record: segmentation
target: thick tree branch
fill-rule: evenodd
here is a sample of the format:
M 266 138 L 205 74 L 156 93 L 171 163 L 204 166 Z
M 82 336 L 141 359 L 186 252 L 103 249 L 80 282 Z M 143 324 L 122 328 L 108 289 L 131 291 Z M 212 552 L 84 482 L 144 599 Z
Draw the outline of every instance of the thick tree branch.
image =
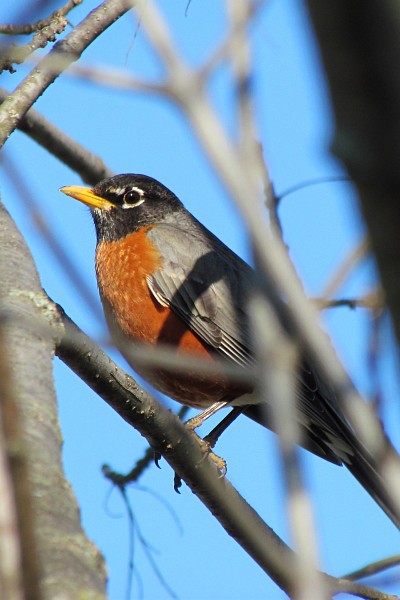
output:
M 235 490 L 225 476 L 221 478 L 215 465 L 195 437 L 173 413 L 162 406 L 109 358 L 98 346 L 79 329 L 59 307 L 64 330 L 56 350 L 57 355 L 127 422 L 140 432 L 148 441 L 155 451 L 161 453 L 176 473 L 181 477 L 226 530 L 277 584 L 290 595 L 297 587 L 297 572 L 294 568 L 296 556 Z M 325 583 L 332 594 L 348 591 L 361 597 L 381 600 L 395 598 L 368 587 L 325 575 Z
M 138 386 L 136 382 L 120 368 L 61 311 L 64 329 L 64 334 L 57 347 L 56 354 L 73 370 L 123 418 L 145 436 L 154 450 L 162 454 L 174 470 L 187 484 L 218 520 L 228 532 L 256 561 L 282 589 L 289 593 L 295 584 L 292 570 L 293 553 L 262 520 L 259 516 L 234 489 L 226 478 L 221 478 L 216 467 L 199 444 L 197 439 L 183 424 L 176 415 L 162 406 L 147 392 Z
M 59 311 L 63 326 L 63 331 L 56 350 L 57 355 L 127 422 L 140 432 L 148 441 L 155 451 L 161 453 L 176 473 L 181 477 L 226 530 L 277 584 L 290 595 L 298 586 L 298 573 L 294 566 L 297 560 L 296 556 L 235 490 L 225 476 L 221 478 L 216 467 L 196 438 L 173 413 L 162 406 L 131 377 L 119 367 L 89 338 L 79 329 L 59 306 Z M 324 583 L 331 594 L 346 592 L 365 598 L 380 600 L 395 600 L 395 596 L 385 594 L 367 586 L 322 574 Z

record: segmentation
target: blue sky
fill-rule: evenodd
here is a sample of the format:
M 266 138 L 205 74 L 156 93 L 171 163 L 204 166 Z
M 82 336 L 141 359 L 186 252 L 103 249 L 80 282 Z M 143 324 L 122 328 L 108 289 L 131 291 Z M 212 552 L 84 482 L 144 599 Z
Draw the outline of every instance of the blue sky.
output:
M 162 98 L 102 88 L 64 75 L 37 101 L 35 107 L 72 137 L 102 157 L 113 171 L 151 174 L 171 188 L 204 224 L 244 258 L 250 260 L 248 243 L 240 217 L 178 109 Z M 277 193 L 305 180 L 343 173 L 328 151 L 333 129 L 328 98 L 308 21 L 300 0 L 273 0 L 267 3 L 253 27 L 256 101 L 262 145 Z M 181 600 L 278 599 L 285 597 L 250 558 L 233 542 L 185 485 L 179 496 L 174 493 L 172 470 L 162 461 L 161 470 L 151 467 L 140 483 L 168 501 L 181 523 L 181 532 L 163 505 L 146 491 L 133 488 L 128 491 L 140 532 L 157 552 L 153 557 L 167 582 Z M 99 472 L 104 462 L 125 473 L 146 449 L 146 441 L 88 389 L 74 374 L 55 358 L 54 366 L 64 444 L 64 466 L 80 503 L 84 528 L 106 557 L 109 571 L 109 597 L 113 600 L 125 599 L 129 542 L 127 518 L 122 502 Z M 304 453 L 306 476 L 315 507 L 322 568 L 336 576 L 398 551 L 398 534 L 392 524 L 345 469 L 341 469 Z M 351 185 L 341 182 L 308 187 L 284 199 L 280 210 L 286 243 L 308 291 L 316 295 L 322 291 L 333 273 L 364 233 Z M 17 164 L 58 239 L 68 250 L 96 297 L 97 293 L 93 266 L 94 230 L 88 209 L 57 192 L 60 186 L 80 183 L 79 177 L 18 131 L 6 144 L 7 158 Z M 274 436 L 243 418 L 237 421 L 220 440 L 217 452 L 228 460 L 228 477 L 249 502 L 282 537 L 289 541 L 279 459 Z M 0 181 L 2 197 L 27 240 L 37 264 L 44 288 L 88 334 L 103 343 L 108 337 L 99 306 L 88 308 L 48 249 L 3 170 Z M 161 3 L 178 45 L 188 62 L 199 66 L 223 37 L 225 18 L 221 2 Z M 85 52 L 83 62 L 126 70 L 139 78 L 157 77 L 160 71 L 158 63 L 131 15 L 126 15 Z M 332 310 L 325 319 L 335 345 L 356 384 L 366 394 L 373 390 L 366 356 L 371 326 L 365 311 Z M 395 440 L 399 438 L 399 390 L 395 375 L 393 343 L 387 326 L 380 369 L 388 434 Z M 156 600 L 170 597 L 156 578 L 136 537 L 134 559 L 141 583 L 134 577 L 134 597 Z M 229 131 L 235 131 L 232 91 L 227 70 L 222 67 L 210 80 L 210 94 Z M 364 261 L 340 294 L 358 297 L 374 285 L 375 275 L 372 263 Z M 16 0 L 11 11 L 4 2 L 0 7 L 0 22 L 11 21 L 26 3 Z M 98 2 L 87 0 L 70 14 L 70 22 L 76 25 Z M 2 75 L 2 85 L 12 90 L 26 70 L 24 66 L 14 75 Z M 400 593 L 400 584 L 394 584 L 390 591 Z M 124 365 L 116 351 L 111 356 Z M 174 403 L 165 398 L 166 405 L 176 408 Z

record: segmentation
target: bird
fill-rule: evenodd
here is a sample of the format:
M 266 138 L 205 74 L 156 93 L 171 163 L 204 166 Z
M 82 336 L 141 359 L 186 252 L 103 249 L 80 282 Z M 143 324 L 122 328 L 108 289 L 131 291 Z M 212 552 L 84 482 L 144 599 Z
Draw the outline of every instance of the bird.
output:
M 89 206 L 96 230 L 95 267 L 99 292 L 108 326 L 113 340 L 134 370 L 158 390 L 182 404 L 203 410 L 199 418 L 191 420 L 192 429 L 222 407 L 233 407 L 231 421 L 240 413 L 273 430 L 263 403 L 252 382 L 233 378 L 223 372 L 212 375 L 197 371 L 176 372 L 157 366 L 144 365 L 129 348 L 142 344 L 151 348 L 163 346 L 178 356 L 189 356 L 207 362 L 219 359 L 244 371 L 255 364 L 246 304 L 257 283 L 256 273 L 251 267 L 194 217 L 175 194 L 159 181 L 146 175 L 127 173 L 104 179 L 91 188 L 74 185 L 60 188 L 61 192 Z M 399 529 L 400 512 L 387 491 L 374 459 L 358 438 L 340 407 L 332 389 L 308 360 L 303 359 L 296 380 L 297 419 L 301 434 L 301 445 L 314 454 L 336 465 L 345 465 Z

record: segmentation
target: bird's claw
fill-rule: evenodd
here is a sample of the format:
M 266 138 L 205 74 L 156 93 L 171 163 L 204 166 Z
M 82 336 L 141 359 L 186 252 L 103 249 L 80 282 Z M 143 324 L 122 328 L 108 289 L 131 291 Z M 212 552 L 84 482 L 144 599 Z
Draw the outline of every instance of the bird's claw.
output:
M 227 471 L 227 465 L 225 459 L 224 459 L 213 452 L 212 447 L 207 439 L 202 438 L 192 430 L 192 432 L 198 442 L 203 453 L 203 457 L 201 461 L 205 460 L 206 457 L 210 457 L 212 461 L 216 466 L 219 472 L 221 478 L 225 476 Z
M 174 491 L 179 494 L 180 494 L 180 488 L 182 485 L 182 480 L 179 475 L 175 472 L 174 477 Z

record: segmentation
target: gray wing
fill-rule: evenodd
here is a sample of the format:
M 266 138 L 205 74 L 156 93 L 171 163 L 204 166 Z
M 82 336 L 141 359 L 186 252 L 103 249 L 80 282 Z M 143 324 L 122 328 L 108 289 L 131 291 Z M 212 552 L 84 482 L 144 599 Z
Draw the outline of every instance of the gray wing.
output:
M 171 307 L 199 337 L 223 355 L 240 365 L 245 366 L 251 364 L 253 360 L 250 348 L 250 341 L 246 314 L 243 308 L 250 290 L 253 286 L 252 280 L 254 276 L 253 270 L 230 251 L 208 232 L 206 238 L 198 231 L 179 229 L 175 225 L 157 224 L 147 234 L 153 244 L 161 250 L 164 260 L 160 269 L 147 279 L 148 286 L 155 298 L 161 305 Z

